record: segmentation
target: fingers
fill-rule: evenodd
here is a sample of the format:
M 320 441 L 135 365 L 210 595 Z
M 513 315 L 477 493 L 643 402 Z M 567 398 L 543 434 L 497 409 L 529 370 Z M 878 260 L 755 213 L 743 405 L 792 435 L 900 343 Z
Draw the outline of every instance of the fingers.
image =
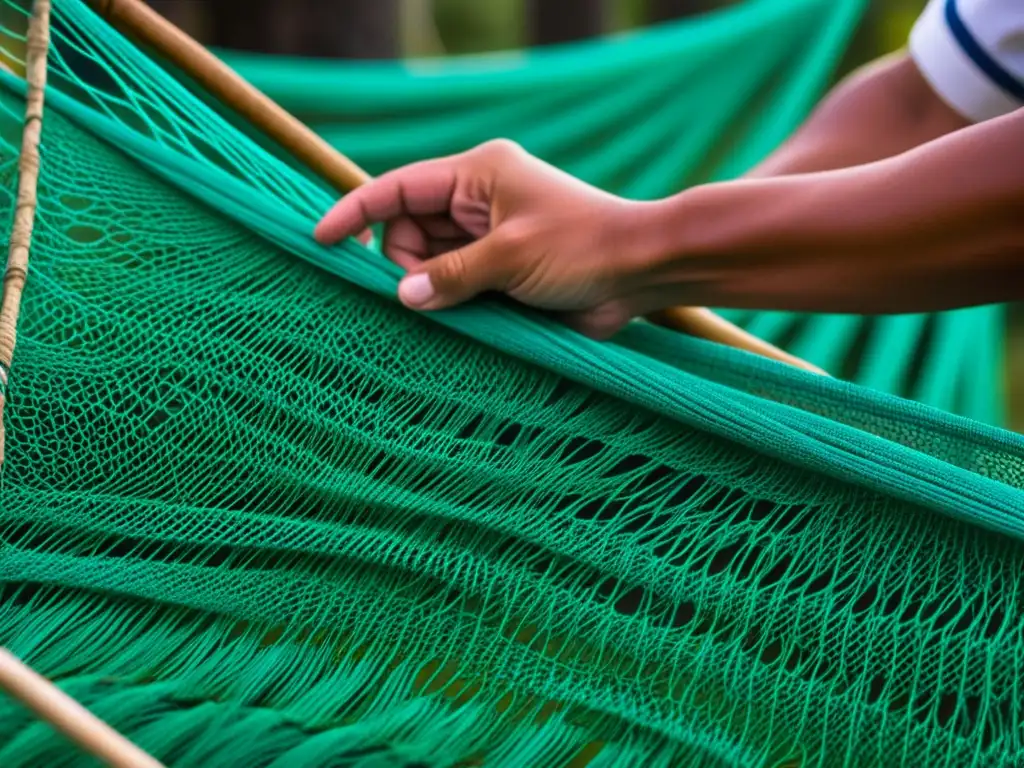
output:
M 501 291 L 508 285 L 515 272 L 514 259 L 501 258 L 496 252 L 492 237 L 486 237 L 425 262 L 401 281 L 398 291 L 399 299 L 408 307 L 419 310 L 435 310 L 447 308 L 462 303 L 488 290 Z
M 392 221 L 385 230 L 382 248 L 383 253 L 392 261 L 407 271 L 415 269 L 426 259 L 441 255 L 465 246 L 474 239 L 451 221 L 439 222 L 404 216 Z
M 314 232 L 315 239 L 322 244 L 332 244 L 361 232 L 372 224 L 389 221 L 400 216 L 437 214 L 448 211 L 456 182 L 455 164 L 449 158 L 412 164 L 383 175 L 352 191 L 336 203 L 318 223 Z
M 403 216 L 391 222 L 385 231 L 382 246 L 382 250 L 386 257 L 407 271 L 414 269 L 430 255 L 430 244 L 427 236 L 423 229 L 411 217 Z
M 431 240 L 443 240 L 474 239 L 467 230 L 454 220 L 450 212 L 445 214 L 415 217 L 416 222 Z

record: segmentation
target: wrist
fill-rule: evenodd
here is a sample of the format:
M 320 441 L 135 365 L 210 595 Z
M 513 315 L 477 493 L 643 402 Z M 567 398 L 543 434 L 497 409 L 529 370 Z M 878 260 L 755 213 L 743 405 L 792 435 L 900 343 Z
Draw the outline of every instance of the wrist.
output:
M 744 180 L 696 187 L 664 200 L 642 204 L 635 214 L 635 240 L 628 260 L 629 280 L 633 291 L 664 296 L 665 305 L 716 306 L 739 302 L 756 275 L 777 264 L 780 250 L 777 246 L 786 239 L 783 206 L 779 205 L 778 180 L 750 181 Z

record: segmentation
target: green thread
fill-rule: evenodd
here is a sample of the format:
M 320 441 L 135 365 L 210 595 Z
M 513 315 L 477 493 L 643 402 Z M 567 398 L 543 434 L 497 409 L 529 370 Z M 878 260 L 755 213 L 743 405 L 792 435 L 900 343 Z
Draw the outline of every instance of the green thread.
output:
M 555 766 L 1018 765 L 1023 758 L 1017 690 L 1021 667 L 1024 443 L 1018 436 L 865 387 L 810 375 L 637 322 L 612 343 L 597 344 L 506 304 L 481 302 L 437 317 L 410 314 L 393 300 L 398 270 L 361 246 L 319 249 L 308 232 L 331 196 L 322 186 L 224 121 L 74 0 L 57 0 L 40 211 L 19 336 L 17 402 L 8 403 L 9 436 L 0 505 L 0 642 L 166 764 L 178 766 Z M 841 3 L 760 1 L 721 17 L 657 32 L 639 48 L 675 57 L 693 74 L 741 35 L 801 25 L 837 28 Z M 14 702 L 0 698 L 0 766 L 67 764 L 82 756 Z M 0 76 L 0 211 L 13 211 L 22 91 L 13 77 Z M 599 86 L 610 74 L 553 51 L 536 59 Z M 392 80 L 366 67 L 367 101 L 421 104 L 381 87 Z M 912 345 L 922 326 L 903 319 L 885 326 Z M 85 81 L 82 55 L 102 62 L 108 80 Z M 449 94 L 471 93 L 479 81 L 454 73 Z M 956 316 L 934 338 L 962 347 Z M 538 85 L 527 67 L 510 78 L 523 95 Z M 853 337 L 853 318 L 816 326 Z M 588 115 L 589 90 L 563 102 Z M 761 315 L 760 326 L 782 329 L 790 320 Z M 931 388 L 948 404 L 952 389 Z

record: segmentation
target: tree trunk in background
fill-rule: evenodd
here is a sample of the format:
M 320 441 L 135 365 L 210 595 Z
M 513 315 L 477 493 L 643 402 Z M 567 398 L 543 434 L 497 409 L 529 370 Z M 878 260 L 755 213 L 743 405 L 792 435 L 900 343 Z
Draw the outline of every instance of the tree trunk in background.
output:
M 302 8 L 304 33 L 303 48 L 305 55 L 354 59 L 382 59 L 397 58 L 400 54 L 401 13 L 400 0 L 292 0 L 288 3 L 275 3 L 277 7 Z
M 201 41 L 206 40 L 209 34 L 209 16 L 206 2 L 199 0 L 148 0 L 148 4 L 162 16 L 194 38 Z
M 731 3 L 720 0 L 648 0 L 649 6 L 648 16 L 651 23 L 657 23 L 700 14 Z
M 228 49 L 258 52 L 269 52 L 270 35 L 269 31 L 268 12 L 272 4 L 269 0 L 208 0 L 205 4 L 209 20 L 209 38 L 207 44 Z
M 213 24 L 212 43 L 217 46 L 267 53 L 299 56 L 362 59 L 397 58 L 400 54 L 400 0 L 209 0 Z
M 593 37 L 604 33 L 606 29 L 605 18 L 605 0 L 526 0 L 526 13 L 529 31 L 528 40 L 531 45 L 542 45 L 566 42 Z

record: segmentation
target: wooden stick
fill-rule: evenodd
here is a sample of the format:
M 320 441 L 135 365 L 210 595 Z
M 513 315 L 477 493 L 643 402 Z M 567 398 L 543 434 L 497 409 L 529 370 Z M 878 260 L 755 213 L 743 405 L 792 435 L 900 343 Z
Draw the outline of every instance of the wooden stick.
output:
M 34 0 L 26 40 L 26 73 L 27 87 L 23 129 L 18 168 L 18 185 L 14 220 L 11 232 L 0 305 L 0 465 L 3 465 L 5 436 L 3 412 L 9 375 L 13 359 L 22 296 L 26 280 L 37 202 L 37 188 L 40 166 L 39 145 L 41 136 L 49 41 L 50 0 Z
M 772 359 L 821 375 L 829 376 L 824 370 L 784 351 L 734 325 L 708 309 L 675 307 L 650 315 L 647 319 L 656 324 L 691 335 L 714 341 Z
M 0 687 L 66 736 L 85 751 L 114 768 L 163 768 L 162 764 L 137 747 L 96 717 L 87 709 L 25 665 L 6 649 L 0 648 Z
M 203 46 L 139 0 L 90 0 L 100 14 L 114 26 L 152 47 L 230 107 L 246 118 L 343 194 L 370 180 L 370 175 L 327 143 L 314 132 L 245 80 Z M 820 373 L 818 369 L 747 333 L 707 310 L 692 308 L 675 308 L 648 318 L 660 325 L 745 350 Z

